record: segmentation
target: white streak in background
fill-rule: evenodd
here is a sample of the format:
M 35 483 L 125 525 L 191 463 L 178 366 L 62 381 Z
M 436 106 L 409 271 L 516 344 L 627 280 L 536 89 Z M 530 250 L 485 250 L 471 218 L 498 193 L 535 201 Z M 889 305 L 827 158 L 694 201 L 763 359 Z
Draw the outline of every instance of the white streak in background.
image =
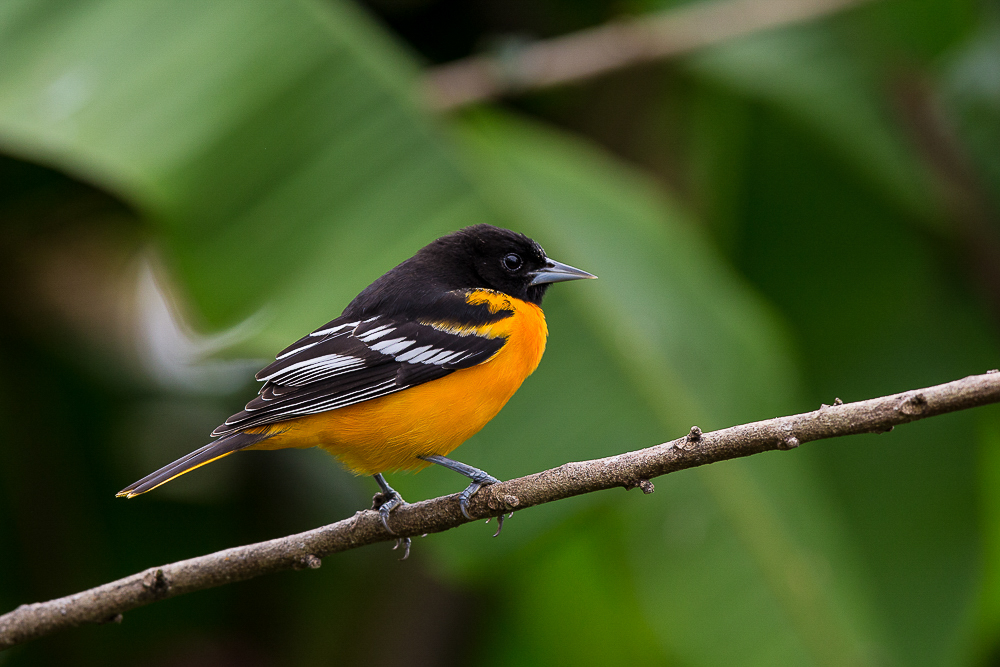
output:
M 136 291 L 136 342 L 142 367 L 155 382 L 165 388 L 177 391 L 216 394 L 229 394 L 247 383 L 256 370 L 266 365 L 267 361 L 248 359 L 210 359 L 212 355 L 247 339 L 261 329 L 263 314 L 259 312 L 228 330 L 207 337 L 196 333 L 184 322 L 161 283 L 157 280 L 150 262 L 143 259 L 138 272 Z
M 964 103 L 977 102 L 982 105 L 992 107 L 991 111 L 995 113 L 1000 109 L 1000 56 L 1000 24 L 994 20 L 991 25 L 979 29 L 977 34 L 954 56 L 943 83 L 947 103 L 960 102 Z
M 40 98 L 40 111 L 43 118 L 51 124 L 67 123 L 90 102 L 92 95 L 92 87 L 82 71 L 66 71 L 48 84 Z M 70 127 L 76 127 L 74 122 Z

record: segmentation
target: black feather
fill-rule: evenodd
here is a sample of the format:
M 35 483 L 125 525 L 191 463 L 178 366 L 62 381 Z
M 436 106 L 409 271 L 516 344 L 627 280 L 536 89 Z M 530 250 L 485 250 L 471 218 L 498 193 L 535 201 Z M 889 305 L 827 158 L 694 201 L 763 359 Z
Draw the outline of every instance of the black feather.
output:
M 122 490 L 116 495 L 131 497 L 147 492 L 179 475 L 215 459 L 228 455 L 272 437 L 276 433 L 244 433 L 240 432 L 221 438 L 200 448 L 143 478 Z

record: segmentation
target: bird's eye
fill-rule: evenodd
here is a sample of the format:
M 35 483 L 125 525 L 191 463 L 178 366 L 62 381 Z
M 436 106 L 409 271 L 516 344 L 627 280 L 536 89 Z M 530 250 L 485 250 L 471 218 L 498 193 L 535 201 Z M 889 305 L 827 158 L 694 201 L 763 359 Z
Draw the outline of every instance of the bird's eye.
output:
M 511 272 L 516 271 L 521 268 L 523 262 L 520 256 L 515 253 L 507 253 L 502 259 L 502 263 L 505 269 Z

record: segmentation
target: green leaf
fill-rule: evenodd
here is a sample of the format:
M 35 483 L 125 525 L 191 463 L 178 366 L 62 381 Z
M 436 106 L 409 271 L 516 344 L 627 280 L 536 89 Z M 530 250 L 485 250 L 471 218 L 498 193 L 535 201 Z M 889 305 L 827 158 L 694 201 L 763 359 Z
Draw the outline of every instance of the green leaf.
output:
M 979 413 L 977 423 L 977 435 L 980 442 L 978 465 L 982 501 L 981 508 L 981 520 L 983 545 L 984 577 L 980 592 L 980 603 L 978 623 L 978 645 L 975 650 L 984 658 L 994 651 L 1000 638 L 1000 554 L 1000 410 L 994 405 Z
M 622 522 L 616 511 L 583 512 L 577 519 L 549 532 L 531 548 L 508 560 L 503 578 L 506 590 L 499 597 L 501 603 L 491 606 L 482 644 L 494 647 L 480 658 L 479 664 L 536 666 L 563 665 L 601 665 L 670 664 L 637 597 L 634 577 L 627 559 Z M 504 637 L 504 641 L 495 643 L 491 641 L 494 636 Z
M 449 147 L 410 99 L 407 66 L 379 41 L 377 30 L 339 4 L 323 7 L 306 3 L 177 4 L 168 12 L 149 5 L 109 0 L 78 4 L 22 3 L 8 15 L 0 58 L 11 65 L 0 72 L 0 142 L 8 151 L 58 166 L 118 194 L 146 214 L 176 276 L 208 323 L 227 323 L 268 305 L 273 323 L 249 345 L 270 353 L 331 317 L 366 283 L 437 235 L 466 223 L 498 220 L 536 235 L 555 256 L 603 275 L 596 283 L 557 286 L 548 302 L 552 349 L 541 369 L 497 419 L 460 455 L 502 477 L 659 442 L 698 421 L 706 428 L 777 413 L 793 382 L 772 317 L 681 221 L 681 215 L 644 182 L 598 154 L 566 145 L 544 132 L 512 127 L 493 139 L 544 142 L 558 158 L 553 164 L 530 155 L 525 167 L 547 178 L 567 176 L 536 192 L 506 175 L 496 189 L 480 178 L 502 166 L 468 135 L 466 163 L 459 169 Z M 609 494 L 570 501 L 517 516 L 499 541 L 472 527 L 415 545 L 438 557 L 437 568 L 453 577 L 464 571 L 485 576 L 497 562 L 584 508 L 614 499 Z M 463 481 L 441 469 L 395 483 L 411 500 L 461 488 Z M 614 612 L 595 609 L 595 624 Z M 519 582 L 511 579 L 511 597 L 517 599 Z
M 780 414 L 796 404 L 794 375 L 782 332 L 767 307 L 730 272 L 687 220 L 687 216 L 651 184 L 622 165 L 569 138 L 503 116 L 481 114 L 466 124 L 463 135 L 488 193 L 545 244 L 551 254 L 596 272 L 602 279 L 572 292 L 573 303 L 605 348 L 572 350 L 577 359 L 606 353 L 624 369 L 647 413 L 641 423 L 658 424 L 666 439 L 682 434 L 692 422 L 711 429 Z M 649 500 L 635 495 L 613 501 L 626 520 L 635 582 L 650 622 L 670 655 L 681 656 L 686 664 L 802 664 L 862 661 L 871 635 L 858 575 L 844 555 L 847 537 L 841 530 L 830 499 L 814 481 L 814 473 L 801 455 L 790 454 L 733 463 L 669 477 L 657 483 L 662 490 Z M 607 410 L 599 418 L 615 420 L 617 411 Z M 546 426 L 556 426 L 561 415 L 551 414 Z M 843 566 L 830 574 L 831 561 Z M 590 420 L 589 411 L 574 418 Z
M 271 322 L 247 347 L 268 354 L 333 316 L 368 282 L 439 234 L 473 222 L 494 221 L 532 234 L 558 259 L 601 275 L 601 280 L 555 286 L 545 303 L 552 338 L 543 364 L 498 418 L 459 452 L 459 457 L 502 477 L 658 443 L 683 434 L 694 422 L 706 430 L 816 406 L 803 393 L 780 317 L 711 247 L 690 216 L 650 181 L 599 151 L 544 128 L 489 113 L 460 121 L 456 138 L 443 134 L 411 99 L 415 70 L 404 54 L 348 5 L 301 0 L 156 4 L 109 0 L 73 3 L 12 0 L 0 6 L 0 144 L 9 153 L 56 166 L 119 195 L 148 217 L 151 235 L 206 323 L 221 327 L 266 306 Z M 500 571 L 504 603 L 536 604 L 540 614 L 511 628 L 518 647 L 538 644 L 541 613 L 558 608 L 535 590 L 545 580 L 581 605 L 560 628 L 572 641 L 593 640 L 594 628 L 620 628 L 630 602 L 640 600 L 644 626 L 608 641 L 635 640 L 689 664 L 860 663 L 883 657 L 908 665 L 952 655 L 974 568 L 969 525 L 968 458 L 959 460 L 935 494 L 902 479 L 885 479 L 894 457 L 906 458 L 898 444 L 875 455 L 878 467 L 853 448 L 854 463 L 802 451 L 741 461 L 666 477 L 653 497 L 613 492 L 573 499 L 514 516 L 496 541 L 479 525 L 418 541 L 414 547 L 445 577 L 488 577 Z M 705 56 L 698 74 L 792 116 L 862 174 L 879 196 L 918 216 L 929 206 L 922 178 L 866 93 L 858 93 L 854 64 L 830 56 L 831 41 L 764 35 Z M 853 312 L 855 333 L 877 327 L 886 311 L 920 315 L 899 321 L 864 358 L 872 369 L 894 354 L 923 361 L 927 350 L 967 343 L 965 338 L 908 335 L 949 319 L 949 309 L 921 311 L 926 275 L 913 272 L 913 239 L 905 236 L 892 271 L 920 279 L 868 300 L 862 279 L 837 292 L 808 263 L 832 245 L 827 238 L 845 210 L 831 206 L 818 230 L 750 245 L 756 277 L 793 318 L 808 310 L 823 335 L 796 341 L 823 363 L 839 319 Z M 782 211 L 785 232 L 814 219 L 804 199 L 816 183 L 778 168 L 774 153 L 750 143 L 745 163 L 763 172 L 749 202 L 762 207 L 754 244 L 767 238 L 772 211 Z M 901 538 L 880 536 L 894 524 L 864 514 L 869 506 L 893 510 L 893 502 L 877 495 L 884 487 L 927 510 L 928 534 L 911 525 Z M 435 469 L 393 482 L 410 500 L 460 490 L 465 480 Z M 921 437 L 923 461 L 900 466 L 926 480 L 946 431 Z M 572 517 L 596 517 L 592 534 L 565 535 L 586 528 Z M 906 550 L 924 553 L 932 565 L 913 567 Z M 949 624 L 931 624 L 938 607 L 952 615 Z M 851 479 L 859 492 L 841 498 Z M 940 583 L 921 589 L 922 576 Z M 822 367 L 831 378 L 847 371 Z M 949 376 L 960 363 L 941 364 Z
M 760 114 L 752 126 L 746 172 L 743 235 L 736 260 L 751 280 L 775 302 L 798 333 L 812 407 L 836 396 L 852 401 L 938 383 L 995 366 L 996 342 L 984 310 L 945 259 L 953 250 L 912 223 L 911 219 L 867 185 L 817 138 L 788 123 L 780 114 Z M 956 664 L 966 656 L 979 571 L 976 514 L 975 414 L 967 413 L 940 417 L 879 436 L 853 437 L 802 451 L 818 473 L 816 482 L 831 493 L 849 542 L 845 543 L 851 562 L 855 563 L 869 618 L 875 618 L 873 656 L 893 656 L 897 664 Z M 840 559 L 830 558 L 831 567 L 839 568 Z M 943 457 L 940 449 L 946 441 L 948 455 Z
M 411 96 L 413 69 L 374 27 L 345 4 L 281 1 L 148 4 L 117 0 L 82 2 L 15 2 L 7 6 L 0 37 L 0 141 L 10 153 L 57 165 L 118 194 L 155 221 L 167 256 L 200 313 L 212 325 L 231 323 L 269 303 L 275 324 L 262 341 L 287 340 L 321 323 L 389 262 L 404 258 L 419 242 L 454 228 L 461 220 L 489 218 L 475 201 Z M 318 281 L 307 293 L 314 309 L 303 311 L 294 298 L 309 281 Z
M 1000 17 L 994 15 L 990 17 L 972 37 L 953 53 L 939 85 L 942 98 L 949 112 L 947 121 L 962 142 L 956 149 L 966 154 L 975 168 L 975 173 L 963 178 L 974 178 L 973 187 L 981 186 L 987 202 L 982 202 L 995 211 L 1000 209 L 1000 152 L 996 151 L 1000 143 L 1000 79 L 997 75 L 997 63 L 1000 58 Z
M 697 78 L 763 104 L 802 127 L 825 143 L 826 149 L 839 157 L 888 201 L 924 224 L 943 232 L 941 205 L 934 196 L 930 177 L 898 128 L 874 66 L 853 53 L 833 29 L 824 25 L 810 25 L 757 34 L 712 48 L 689 59 L 686 65 Z

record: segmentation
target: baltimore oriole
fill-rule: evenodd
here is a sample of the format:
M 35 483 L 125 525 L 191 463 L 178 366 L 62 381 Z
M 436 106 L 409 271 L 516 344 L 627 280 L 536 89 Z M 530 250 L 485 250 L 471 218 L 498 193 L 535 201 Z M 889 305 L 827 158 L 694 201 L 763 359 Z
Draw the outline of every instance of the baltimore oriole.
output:
M 364 289 L 339 316 L 285 349 L 255 377 L 264 383 L 257 397 L 213 431 L 214 441 L 134 483 L 116 495 L 130 498 L 151 490 L 187 472 L 238 451 L 322 447 L 355 473 L 372 475 L 382 491 L 381 520 L 388 531 L 390 511 L 404 502 L 383 478 L 383 471 L 419 470 L 434 462 L 468 477 L 472 481 L 459 497 L 460 510 L 468 517 L 467 502 L 480 487 L 499 481 L 485 472 L 445 457 L 494 417 L 537 366 L 545 349 L 547 328 L 540 304 L 550 283 L 596 277 L 548 258 L 540 245 L 522 234 L 480 223 L 435 240 Z

